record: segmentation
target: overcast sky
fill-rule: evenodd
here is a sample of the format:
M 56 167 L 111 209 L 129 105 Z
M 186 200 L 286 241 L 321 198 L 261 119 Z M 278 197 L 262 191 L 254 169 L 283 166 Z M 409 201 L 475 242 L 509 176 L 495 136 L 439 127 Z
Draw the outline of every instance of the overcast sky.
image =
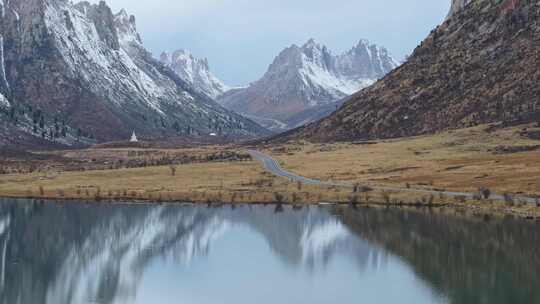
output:
M 147 48 L 157 56 L 164 50 L 188 49 L 198 57 L 207 57 L 214 73 L 229 85 L 245 85 L 261 77 L 276 55 L 284 48 L 292 44 L 303 45 L 310 37 L 326 45 L 336 54 L 352 48 L 362 37 L 386 47 L 399 61 L 411 52 L 436 25 L 441 23 L 449 9 L 451 0 L 247 0 L 107 0 L 115 12 L 123 8 L 136 17 L 139 31 Z

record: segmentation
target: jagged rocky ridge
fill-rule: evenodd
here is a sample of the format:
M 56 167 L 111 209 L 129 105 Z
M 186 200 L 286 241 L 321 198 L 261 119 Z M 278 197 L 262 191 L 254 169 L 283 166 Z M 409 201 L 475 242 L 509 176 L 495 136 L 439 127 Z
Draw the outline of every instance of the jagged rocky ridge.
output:
M 2 62 L 0 72 L 0 88 L 3 117 L 7 117 L 10 111 L 14 112 L 13 122 L 0 133 L 11 134 L 21 132 L 69 144 L 77 141 L 67 140 L 62 133 L 70 133 L 72 138 L 91 137 L 98 141 L 125 139 L 135 130 L 142 138 L 182 135 L 198 136 L 213 133 L 235 136 L 249 136 L 261 134 L 265 131 L 256 124 L 220 106 L 205 95 L 201 94 L 153 57 L 144 47 L 136 29 L 135 18 L 122 11 L 115 15 L 104 1 L 97 5 L 81 2 L 76 4 L 63 0 L 2 0 L 0 44 Z M 67 132 L 57 131 L 54 125 L 66 126 Z
M 214 99 L 231 89 L 214 75 L 210 70 L 209 64 L 207 59 L 199 59 L 194 57 L 191 53 L 186 50 L 181 49 L 171 53 L 163 52 L 160 57 L 161 62 L 172 69 L 180 78 L 190 85 L 197 91 Z
M 289 129 L 296 126 L 319 119 L 335 110 L 340 104 L 340 100 L 371 84 L 396 67 L 398 63 L 391 57 L 386 49 L 372 44 L 365 40 L 361 40 L 354 48 L 341 55 L 333 55 L 327 47 L 316 42 L 312 39 L 302 46 L 293 45 L 281 52 L 270 66 L 265 75 L 247 88 L 232 90 L 221 96 L 218 101 L 228 108 L 251 117 L 266 126 L 275 129 Z
M 473 126 L 478 124 L 502 121 L 508 123 L 540 121 L 540 51 L 540 7 L 537 1 L 519 0 L 494 1 L 476 0 L 465 6 L 460 6 L 444 23 L 433 30 L 403 65 L 372 86 L 354 95 L 335 113 L 323 120 L 282 135 L 278 140 L 305 139 L 313 141 L 355 140 L 409 136 Z

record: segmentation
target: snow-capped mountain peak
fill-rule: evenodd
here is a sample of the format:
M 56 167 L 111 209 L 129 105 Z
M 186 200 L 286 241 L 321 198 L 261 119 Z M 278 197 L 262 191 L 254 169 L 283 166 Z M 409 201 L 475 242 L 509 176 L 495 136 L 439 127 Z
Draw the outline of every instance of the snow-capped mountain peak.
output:
M 183 49 L 180 49 L 172 53 L 163 52 L 160 57 L 161 62 L 172 69 L 179 77 L 192 86 L 198 91 L 214 99 L 231 89 L 215 76 L 210 70 L 209 64 L 207 58 L 201 59 L 197 58 L 188 51 Z
M 324 48 L 325 49 L 327 48 L 316 41 L 312 38 L 306 42 L 301 48 L 304 50 L 312 50 L 316 49 L 321 50 Z
M 255 117 L 278 120 L 285 123 L 289 128 L 296 127 L 298 123 L 310 122 L 335 109 L 336 102 L 370 85 L 396 67 L 398 63 L 391 57 L 386 49 L 373 44 L 363 38 L 350 50 L 340 55 L 334 55 L 325 45 L 318 43 L 315 39 L 311 39 L 301 46 L 292 45 L 281 52 L 270 66 L 264 77 L 252 84 L 247 89 L 239 90 L 223 95 L 219 101 L 227 107 L 239 112 Z M 316 115 L 305 113 L 315 109 Z M 319 111 L 319 107 L 325 107 L 324 111 Z M 305 117 L 300 120 L 297 115 Z
M 142 40 L 137 30 L 135 16 L 128 14 L 125 9 L 121 9 L 115 16 L 115 21 L 120 42 L 120 43 L 124 44 L 133 43 L 137 44 L 142 45 Z

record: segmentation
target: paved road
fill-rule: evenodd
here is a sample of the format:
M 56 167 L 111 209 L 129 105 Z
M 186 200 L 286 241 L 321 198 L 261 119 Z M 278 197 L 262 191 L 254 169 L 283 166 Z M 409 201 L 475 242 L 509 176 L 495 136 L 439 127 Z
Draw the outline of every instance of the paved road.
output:
M 253 150 L 248 150 L 248 153 L 255 159 L 263 164 L 266 170 L 278 176 L 287 178 L 294 182 L 300 182 L 309 185 L 335 186 L 342 187 L 353 188 L 355 184 L 344 182 L 323 181 L 307 178 L 285 170 L 281 166 L 278 161 L 267 155 L 259 151 Z M 472 198 L 478 195 L 474 193 L 443 191 L 438 191 L 392 187 L 369 186 L 374 190 L 394 192 L 404 192 L 431 195 L 438 195 L 443 194 L 450 197 L 458 197 L 463 196 L 467 198 Z M 533 204 L 536 204 L 537 198 L 518 196 L 513 196 L 512 198 L 517 201 L 521 201 Z M 498 200 L 505 200 L 504 195 L 492 194 L 489 199 Z

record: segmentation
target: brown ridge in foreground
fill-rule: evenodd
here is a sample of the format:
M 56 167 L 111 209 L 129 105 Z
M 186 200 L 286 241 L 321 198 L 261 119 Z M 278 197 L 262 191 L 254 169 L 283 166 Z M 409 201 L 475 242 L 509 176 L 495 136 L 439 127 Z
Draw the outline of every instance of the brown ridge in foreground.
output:
M 374 85 L 354 95 L 339 110 L 323 120 L 275 137 L 274 142 L 295 139 L 306 139 L 312 141 L 339 141 L 402 137 L 433 133 L 445 130 L 462 128 L 498 121 L 520 123 L 540 120 L 540 63 L 540 8 L 535 1 L 524 0 L 516 1 L 516 6 L 507 7 L 504 1 L 493 1 L 477 0 L 468 5 L 435 29 L 416 49 L 407 62 Z

